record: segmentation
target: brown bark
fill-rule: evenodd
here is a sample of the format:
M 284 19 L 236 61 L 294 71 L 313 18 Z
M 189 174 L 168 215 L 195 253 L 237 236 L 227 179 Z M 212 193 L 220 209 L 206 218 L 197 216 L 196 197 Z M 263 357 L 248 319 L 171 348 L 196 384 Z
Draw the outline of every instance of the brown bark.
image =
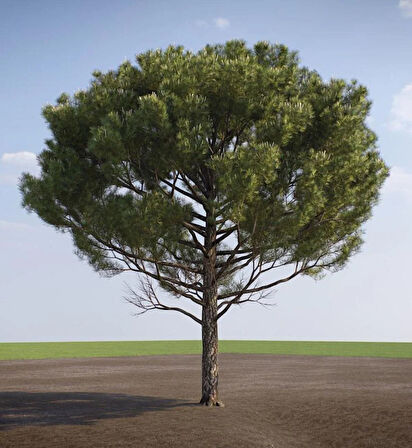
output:
M 217 303 L 216 296 L 212 291 L 205 291 L 205 296 L 209 296 L 208 301 L 203 308 L 202 317 L 202 397 L 200 403 L 210 406 L 221 405 L 218 399 L 218 340 L 217 317 Z
M 215 243 L 216 237 L 216 226 L 214 223 L 213 214 L 211 213 L 206 226 L 205 243 L 206 254 L 204 258 L 204 271 L 203 276 L 205 289 L 203 295 L 202 320 L 202 397 L 199 403 L 209 406 L 224 406 L 218 399 L 218 338 L 217 315 L 217 291 L 216 268 L 216 247 Z

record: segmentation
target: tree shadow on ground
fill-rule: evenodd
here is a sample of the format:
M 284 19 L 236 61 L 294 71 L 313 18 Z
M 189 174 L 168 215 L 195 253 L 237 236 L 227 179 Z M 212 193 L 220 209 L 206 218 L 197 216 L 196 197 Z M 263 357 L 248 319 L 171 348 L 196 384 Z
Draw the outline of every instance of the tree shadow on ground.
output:
M 44 426 L 49 425 L 89 425 L 94 423 L 98 420 L 105 419 L 134 417 L 146 412 L 165 410 L 178 407 L 195 406 L 197 405 L 183 400 L 144 396 L 137 396 L 121 394 L 78 392 L 55 392 L 39 393 L 17 392 L 1 392 L 0 397 L 0 431 L 28 425 Z

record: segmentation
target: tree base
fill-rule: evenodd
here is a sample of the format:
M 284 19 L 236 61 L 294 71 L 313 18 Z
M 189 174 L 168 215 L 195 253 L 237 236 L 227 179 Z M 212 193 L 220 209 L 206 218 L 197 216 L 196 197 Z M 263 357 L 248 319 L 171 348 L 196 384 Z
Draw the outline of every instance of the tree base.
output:
M 209 407 L 215 407 L 213 406 L 220 407 L 224 407 L 224 406 L 223 402 L 216 400 L 210 397 L 202 397 L 202 398 L 199 403 L 201 405 L 203 405 Z

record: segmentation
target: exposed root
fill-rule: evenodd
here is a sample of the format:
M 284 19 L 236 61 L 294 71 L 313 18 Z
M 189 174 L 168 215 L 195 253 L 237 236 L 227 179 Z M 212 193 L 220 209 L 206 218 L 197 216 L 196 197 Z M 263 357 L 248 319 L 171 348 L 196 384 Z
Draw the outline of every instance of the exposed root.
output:
M 220 407 L 224 407 L 224 403 L 220 401 L 214 399 L 210 397 L 205 398 L 203 396 L 199 403 L 201 405 L 203 405 L 209 407 L 213 407 L 215 406 Z

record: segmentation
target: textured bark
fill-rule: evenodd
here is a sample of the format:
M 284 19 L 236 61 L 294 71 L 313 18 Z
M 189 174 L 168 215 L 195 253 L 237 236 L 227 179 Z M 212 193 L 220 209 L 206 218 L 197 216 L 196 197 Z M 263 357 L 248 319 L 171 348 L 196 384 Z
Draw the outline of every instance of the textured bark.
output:
M 218 340 L 217 317 L 217 305 L 216 296 L 213 292 L 213 287 L 211 290 L 205 292 L 205 296 L 208 296 L 208 300 L 203 308 L 202 319 L 202 397 L 200 403 L 210 406 L 219 405 L 218 396 Z
M 224 405 L 218 399 L 218 338 L 217 315 L 217 292 L 216 269 L 216 245 L 214 244 L 216 237 L 216 226 L 214 223 L 213 211 L 209 214 L 206 228 L 205 243 L 205 247 L 207 255 L 204 259 L 203 273 L 205 290 L 203 294 L 202 321 L 202 397 L 200 403 L 209 406 L 220 406 Z

